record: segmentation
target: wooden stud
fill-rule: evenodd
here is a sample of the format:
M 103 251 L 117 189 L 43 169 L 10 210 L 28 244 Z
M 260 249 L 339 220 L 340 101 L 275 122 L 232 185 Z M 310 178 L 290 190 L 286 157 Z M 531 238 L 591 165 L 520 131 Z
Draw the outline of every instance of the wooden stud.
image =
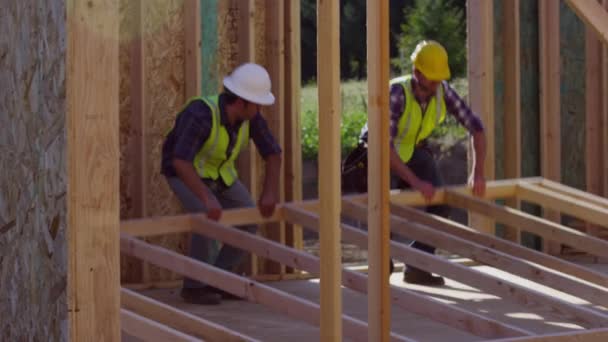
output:
M 341 160 L 340 145 L 341 100 L 340 91 L 340 43 L 339 39 L 340 27 L 340 5 L 338 0 L 317 1 L 317 65 L 319 112 L 319 146 L 324 146 L 319 152 L 319 196 L 321 227 L 320 234 L 321 272 L 320 277 L 321 295 L 321 341 L 342 341 L 342 329 L 340 317 L 342 310 L 342 300 L 340 275 L 341 253 L 339 224 L 341 195 L 339 161 Z
M 539 50 L 540 82 L 539 86 L 540 96 L 540 154 L 541 174 L 544 178 L 559 182 L 561 181 L 561 136 L 560 91 L 560 51 L 559 2 L 551 0 L 539 0 Z M 562 247 L 558 244 L 549 242 L 545 240 L 542 247 L 546 253 L 555 255 L 560 253 Z M 544 217 L 558 223 L 562 221 L 559 212 L 550 211 L 543 211 Z
M 608 44 L 608 11 L 603 8 L 602 4 L 595 0 L 566 0 L 566 2 L 572 10 L 576 13 L 579 18 L 585 22 L 586 26 L 592 29 L 596 32 L 598 38 L 602 40 L 604 44 Z
M 608 227 L 608 208 L 607 208 L 582 201 L 570 196 L 557 193 L 539 186 L 522 182 L 517 188 L 518 196 L 524 200 L 537 203 L 541 205 L 579 218 L 598 225 Z
M 218 25 L 218 0 L 200 0 L 201 26 L 201 70 L 202 74 L 201 79 L 202 84 L 201 87 L 203 96 L 209 96 L 217 94 L 221 83 L 218 77 Z
M 122 233 L 120 238 L 121 252 L 140 258 L 160 267 L 166 268 L 184 276 L 201 281 L 235 295 L 246 299 L 252 302 L 261 304 L 277 311 L 317 326 L 321 325 L 320 306 L 314 303 L 262 284 L 198 261 L 161 247 L 152 245 Z M 359 341 L 367 338 L 367 324 L 344 314 L 342 318 L 345 330 L 345 336 Z M 404 338 L 394 335 L 393 340 L 410 341 Z
M 608 329 L 604 328 L 599 329 L 572 331 L 540 335 L 532 337 L 514 338 L 495 340 L 492 342 L 603 342 L 608 340 Z
M 387 85 L 389 84 L 389 19 L 388 0 L 367 0 L 367 64 L 368 86 L 368 120 L 369 130 L 368 153 L 368 197 L 369 207 L 366 218 L 375 229 L 370 230 L 368 250 L 369 275 L 368 314 L 368 321 L 370 325 L 369 341 L 388 341 L 388 334 L 390 327 L 389 279 L 385 275 L 389 273 L 389 266 L 387 262 L 390 258 L 388 245 L 390 238 L 390 230 L 388 218 L 389 210 L 390 170 L 389 165 L 389 139 L 387 133 L 389 129 L 389 94 Z
M 69 338 L 73 341 L 87 341 L 92 337 L 105 341 L 120 341 L 120 301 L 119 297 L 120 269 L 118 241 L 120 209 L 119 204 L 119 43 L 119 0 L 67 1 L 66 101 L 67 177 L 68 189 L 67 196 L 68 272 L 67 289 Z
M 448 204 L 454 206 L 469 209 L 492 217 L 498 221 L 507 224 L 520 227 L 520 229 L 537 234 L 548 240 L 558 242 L 598 256 L 608 256 L 608 242 L 588 235 L 584 233 L 544 219 L 525 213 L 506 207 L 504 207 L 469 196 L 454 192 L 448 192 L 446 195 Z
M 519 0 L 505 0 L 502 4 L 504 22 L 503 31 L 503 52 L 504 74 L 504 142 L 503 146 L 504 162 L 504 177 L 508 179 L 521 178 L 521 161 L 522 157 L 521 144 L 521 121 L 520 70 L 520 49 Z M 506 226 L 505 229 L 505 239 L 519 243 L 521 238 L 518 228 Z M 506 202 L 510 207 L 519 208 L 520 204 L 516 199 L 511 199 Z
M 608 209 L 608 200 L 607 198 L 596 195 L 571 187 L 555 182 L 548 180 L 543 180 L 539 185 L 554 192 L 569 196 L 577 200 L 581 200 L 593 205 Z
M 467 0 L 467 13 L 468 37 L 467 41 L 468 59 L 469 99 L 471 105 L 471 109 L 480 116 L 487 130 L 486 139 L 486 158 L 484 166 L 486 179 L 491 180 L 495 178 L 495 167 L 494 116 L 494 87 L 493 40 L 493 1 L 477 0 Z M 481 231 L 495 234 L 494 221 L 469 212 L 469 221 L 471 226 Z
M 121 330 L 132 336 L 144 341 L 157 342 L 165 341 L 188 342 L 202 341 L 172 328 L 137 314 L 129 310 L 121 309 L 120 312 L 121 326 Z
M 550 255 L 545 254 L 509 241 L 504 240 L 493 236 L 481 233 L 469 227 L 462 225 L 450 220 L 428 214 L 419 210 L 399 205 L 394 205 L 390 208 L 392 214 L 432 227 L 436 230 L 462 238 L 467 240 L 510 255 L 520 259 L 528 261 L 569 275 L 604 287 L 608 287 L 608 275 Z
M 137 293 L 133 291 L 123 288 L 121 291 L 121 307 L 140 315 L 153 320 L 189 335 L 195 336 L 204 340 L 233 342 L 240 341 L 248 341 L 253 342 L 258 340 L 248 337 L 217 324 L 194 315 L 177 309 L 169 305 Z
M 200 15 L 201 5 L 200 0 L 185 0 L 183 5 L 184 25 L 185 59 L 185 84 L 186 98 L 190 98 L 196 96 L 201 96 L 202 91 L 201 50 L 201 19 Z
M 608 290 L 578 281 L 557 272 L 534 265 L 505 253 L 493 249 L 443 232 L 437 231 L 432 227 L 410 221 L 391 215 L 391 231 L 407 238 L 428 244 L 432 244 L 438 248 L 475 260 L 529 280 L 555 289 L 589 301 L 590 303 L 608 306 Z M 364 205 L 347 201 L 343 202 L 343 214 L 361 221 L 365 221 L 365 214 L 361 214 L 368 208 Z
M 602 145 L 604 149 L 604 155 L 600 159 L 603 163 L 601 174 L 603 178 L 603 196 L 608 198 L 608 157 L 605 156 L 608 154 L 608 99 L 604 96 L 602 99 L 602 109 L 601 107 L 602 114 L 601 116 L 602 120 L 601 124 L 602 128 Z M 608 44 L 604 44 L 602 50 L 602 94 L 608 94 Z M 603 0 L 603 5 L 605 10 L 608 11 L 608 0 Z
M 401 287 L 391 286 L 391 298 L 393 302 L 412 313 L 426 317 L 433 320 L 478 336 L 490 338 L 502 335 L 529 335 L 532 334 L 522 329 L 475 314 L 451 305 L 446 305 Z M 320 226 L 318 215 L 311 213 L 289 204 L 286 208 L 286 216 L 288 220 L 299 223 L 308 228 L 318 231 Z M 344 286 L 360 292 L 367 293 L 368 286 L 366 276 L 357 272 L 345 269 L 343 271 Z M 289 256 L 276 256 L 287 262 L 294 262 L 303 268 L 307 269 L 314 273 L 318 272 L 318 259 L 307 254 L 303 254 L 299 258 L 294 255 L 292 250 Z M 304 266 L 304 260 L 311 260 L 309 265 Z M 251 248 L 252 243 L 246 243 L 247 248 Z M 311 262 L 315 258 L 315 263 Z

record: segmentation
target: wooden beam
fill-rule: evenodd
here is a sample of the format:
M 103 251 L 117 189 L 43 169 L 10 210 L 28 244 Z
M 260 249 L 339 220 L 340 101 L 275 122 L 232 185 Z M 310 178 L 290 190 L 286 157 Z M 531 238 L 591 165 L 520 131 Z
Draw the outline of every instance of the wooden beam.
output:
M 521 143 L 521 123 L 520 64 L 520 25 L 519 0 L 506 0 L 502 2 L 503 18 L 503 27 L 502 31 L 503 37 L 504 89 L 504 142 L 503 146 L 504 164 L 504 177 L 508 179 L 520 178 L 522 169 L 521 162 L 522 158 Z M 521 238 L 518 228 L 506 226 L 505 229 L 505 239 L 519 243 Z M 520 204 L 516 199 L 511 199 L 506 202 L 510 207 L 519 208 Z
M 578 200 L 574 197 L 554 192 L 536 185 L 528 184 L 522 182 L 517 188 L 518 196 L 524 200 L 537 203 L 541 205 L 579 218 L 586 221 L 594 223 L 601 226 L 608 227 L 608 208 L 589 203 L 582 200 Z
M 518 226 L 523 230 L 537 234 L 548 240 L 562 243 L 589 253 L 600 256 L 608 257 L 608 242 L 588 235 L 584 233 L 544 219 L 506 207 L 501 206 L 466 195 L 455 192 L 449 192 L 446 196 L 449 205 L 464 208 L 478 212 L 492 217 L 498 221 L 509 225 Z
M 467 0 L 467 15 L 468 35 L 467 39 L 468 65 L 469 100 L 471 105 L 471 109 L 480 116 L 486 128 L 486 158 L 484 166 L 486 179 L 491 180 L 495 178 L 495 167 L 494 114 L 494 87 L 493 38 L 494 26 L 493 1 L 477 0 Z M 473 213 L 469 213 L 469 221 L 471 226 L 483 232 L 495 234 L 495 225 L 493 221 Z
M 120 269 L 118 241 L 120 209 L 119 204 L 119 53 L 119 0 L 114 0 L 67 1 L 66 101 L 67 177 L 68 190 L 67 195 L 68 273 L 67 277 L 68 325 L 70 340 L 75 341 L 89 340 L 91 336 L 104 341 L 120 341 L 120 302 L 119 297 Z
M 538 184 L 542 187 L 561 194 L 569 196 L 578 200 L 581 200 L 593 205 L 608 209 L 608 198 L 603 197 L 590 193 L 568 186 L 555 182 L 548 180 L 544 180 Z
M 217 324 L 194 315 L 177 309 L 169 305 L 137 293 L 133 291 L 123 288 L 121 291 L 121 307 L 134 313 L 145 317 L 189 335 L 195 336 L 204 340 L 233 342 L 240 341 L 246 341 L 253 342 L 258 340 L 248 337 Z
M 479 244 L 436 230 L 432 227 L 413 222 L 391 215 L 391 231 L 399 235 L 428 244 L 432 244 L 438 248 L 475 260 L 535 282 L 586 300 L 593 304 L 608 306 L 608 292 L 606 288 L 601 288 L 595 285 L 584 283 L 549 269 L 543 268 L 507 254 Z M 367 206 L 346 201 L 343 204 L 343 214 L 361 221 L 365 221 L 365 215 L 363 214 Z M 533 293 L 529 296 L 533 299 Z
M 201 69 L 202 73 L 201 80 L 202 84 L 201 87 L 203 96 L 209 96 L 217 94 L 221 83 L 218 77 L 218 24 L 217 20 L 218 16 L 218 0 L 200 0 L 201 26 Z
M 608 44 L 608 12 L 602 5 L 602 4 L 595 0 L 566 0 L 566 2 L 572 10 L 576 13 L 579 18 L 585 22 L 586 26 L 594 30 L 598 37 L 598 38 L 602 40 L 604 44 Z
M 540 98 L 540 157 L 541 175 L 546 178 L 557 182 L 561 182 L 561 134 L 560 91 L 560 51 L 559 2 L 552 0 L 539 0 L 539 50 L 540 82 L 539 86 Z M 544 251 L 550 254 L 559 254 L 561 250 L 561 245 L 544 241 L 543 246 Z M 552 221 L 559 223 L 561 219 L 559 212 L 549 211 L 543 211 L 544 217 Z
M 608 340 L 608 329 L 604 328 L 599 329 L 585 330 L 580 330 L 540 335 L 532 337 L 512 338 L 496 340 L 492 342 L 603 342 Z
M 474 335 L 489 338 L 495 337 L 499 335 L 528 335 L 532 333 L 519 328 L 481 316 L 453 306 L 444 304 L 401 287 L 391 286 L 391 292 L 390 297 L 395 304 L 415 314 L 420 315 L 460 330 L 466 331 Z M 286 211 L 286 216 L 289 221 L 298 223 L 308 228 L 318 231 L 320 226 L 318 216 L 295 206 L 287 206 Z M 343 268 L 343 285 L 359 292 L 367 293 L 367 280 L 366 275 Z M 293 251 L 287 256 L 276 255 L 286 262 L 293 262 L 313 273 L 318 273 L 318 259 L 307 254 L 296 258 Z M 309 265 L 304 265 L 304 260 L 311 260 Z M 245 243 L 250 248 L 253 243 Z
M 388 218 L 389 212 L 390 171 L 389 164 L 389 139 L 387 133 L 389 129 L 389 94 L 388 90 L 389 78 L 389 9 L 388 0 L 367 0 L 367 64 L 368 86 L 368 120 L 369 130 L 368 153 L 368 201 L 370 206 L 365 218 L 374 229 L 369 231 L 368 258 L 369 267 L 368 322 L 370 326 L 369 341 L 388 341 L 391 321 L 389 294 L 389 266 L 388 261 L 390 257 L 389 250 L 390 230 Z
M 145 242 L 123 233 L 120 238 L 121 251 L 149 262 L 160 267 L 169 269 L 176 273 L 201 281 L 235 295 L 265 306 L 316 326 L 320 326 L 320 306 L 314 303 L 262 284 L 198 261 L 175 252 Z M 356 340 L 364 340 L 367 336 L 367 324 L 345 315 L 342 318 L 347 336 Z
M 608 275 L 550 255 L 545 254 L 509 241 L 504 240 L 493 236 L 481 233 L 469 227 L 462 225 L 450 220 L 428 214 L 419 210 L 399 205 L 394 205 L 390 208 L 392 214 L 432 227 L 436 230 L 447 233 L 510 255 L 520 259 L 528 261 L 569 275 L 576 278 L 608 288 Z
M 601 174 L 603 178 L 603 196 L 608 198 L 608 157 L 606 157 L 606 153 L 608 153 L 608 99 L 605 97 L 602 98 L 602 124 L 601 122 L 602 130 L 602 142 L 605 154 L 600 159 L 603 163 L 602 172 Z M 604 94 L 608 93 L 608 44 L 604 44 L 602 50 L 602 93 Z M 605 10 L 608 11 L 608 0 L 603 0 L 603 5 Z
M 144 341 L 157 342 L 165 341 L 188 342 L 202 341 L 172 328 L 147 318 L 125 309 L 121 309 L 120 312 L 121 326 L 121 330 L 132 336 Z
M 200 0 L 185 0 L 183 6 L 184 25 L 185 69 L 185 86 L 186 98 L 190 98 L 196 96 L 201 96 L 202 91 L 201 48 L 201 5 Z
M 340 137 L 341 107 L 340 82 L 340 2 L 336 0 L 323 1 L 317 0 L 317 67 L 319 110 L 319 146 L 324 146 L 319 152 L 319 197 L 321 226 L 320 237 L 320 251 L 322 260 L 320 280 L 321 290 L 321 341 L 337 341 L 342 340 L 342 329 L 340 317 L 342 310 L 342 298 L 340 286 L 341 282 L 340 277 L 341 252 L 339 223 L 341 194 L 339 161 L 341 160 Z

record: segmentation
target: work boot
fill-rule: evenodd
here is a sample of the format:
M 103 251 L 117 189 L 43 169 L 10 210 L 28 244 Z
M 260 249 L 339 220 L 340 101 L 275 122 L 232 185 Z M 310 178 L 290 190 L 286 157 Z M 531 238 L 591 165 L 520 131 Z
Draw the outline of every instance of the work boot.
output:
M 431 286 L 442 286 L 446 283 L 443 278 L 439 276 L 434 276 L 430 273 L 416 268 L 411 267 L 407 267 L 404 272 L 404 276 L 403 281 L 407 283 L 420 285 Z
M 390 263 L 389 264 L 389 276 L 394 272 L 395 266 L 394 268 L 394 263 L 392 259 L 393 258 L 389 259 Z
M 221 303 L 221 295 L 210 289 L 206 287 L 204 288 L 182 288 L 180 295 L 184 300 L 186 302 L 191 304 L 208 305 L 217 305 Z
M 233 294 L 217 288 L 209 286 L 210 291 L 211 290 L 220 296 L 221 296 L 222 299 L 227 300 L 242 300 L 244 299 L 240 297 Z

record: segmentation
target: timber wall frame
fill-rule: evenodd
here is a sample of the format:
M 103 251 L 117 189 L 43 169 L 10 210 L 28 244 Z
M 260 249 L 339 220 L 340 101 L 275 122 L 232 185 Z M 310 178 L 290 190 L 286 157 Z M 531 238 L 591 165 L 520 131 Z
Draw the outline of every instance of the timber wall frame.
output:
M 608 275 L 519 245 L 413 208 L 426 203 L 416 192 L 392 192 L 390 222 L 392 232 L 425 242 L 431 242 L 440 248 L 510 273 L 587 301 L 589 305 L 574 305 L 532 289 L 485 274 L 434 255 L 426 254 L 401 243 L 391 242 L 392 257 L 500 297 L 505 300 L 525 305 L 545 306 L 569 316 L 571 322 L 586 328 L 577 333 L 582 337 L 608 338 L 608 312 L 597 307 L 608 307 Z M 285 203 L 278 208 L 274 216 L 268 219 L 262 218 L 256 210 L 246 209 L 228 210 L 219 222 L 208 221 L 202 214 L 123 221 L 121 225 L 121 252 L 204 282 L 314 325 L 320 325 L 320 305 L 267 286 L 254 280 L 235 275 L 169 250 L 141 241 L 139 237 L 185 232 L 201 234 L 318 277 L 321 271 L 320 260 L 313 255 L 256 235 L 240 231 L 231 226 L 245 223 L 284 222 L 300 225 L 306 229 L 320 230 L 319 201 Z M 527 214 L 517 209 L 495 204 L 495 200 L 524 200 L 576 216 L 604 218 L 604 226 L 608 221 L 608 200 L 540 178 L 490 181 L 485 199 L 473 197 L 468 186 L 448 187 L 439 190 L 432 202 L 471 210 L 518 229 L 541 235 L 554 242 L 578 247 L 598 256 L 608 256 L 608 242 L 542 218 Z M 128 290 L 122 289 L 123 329 L 133 335 L 145 337 L 151 329 L 185 340 L 197 338 L 248 341 L 255 340 Z M 550 340 L 553 335 L 536 335 L 524 329 L 436 301 L 403 288 L 390 287 L 390 297 L 393 303 L 411 312 L 489 340 L 535 341 Z M 342 197 L 342 215 L 359 220 L 366 220 L 367 194 Z M 342 314 L 343 335 L 356 340 L 368 340 L 368 324 Z M 342 268 L 342 285 L 366 294 L 368 287 L 367 275 Z M 367 232 L 342 223 L 342 240 L 367 248 Z M 412 339 L 392 333 L 389 340 L 408 341 Z M 578 334 L 574 332 L 555 336 L 566 338 Z

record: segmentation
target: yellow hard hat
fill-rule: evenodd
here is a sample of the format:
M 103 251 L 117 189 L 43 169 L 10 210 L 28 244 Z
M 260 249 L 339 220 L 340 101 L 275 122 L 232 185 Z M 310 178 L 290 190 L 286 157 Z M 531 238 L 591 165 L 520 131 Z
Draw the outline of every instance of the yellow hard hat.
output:
M 421 72 L 428 80 L 435 81 L 442 81 L 450 78 L 450 71 L 448 63 L 448 56 L 444 47 L 436 41 L 426 40 L 418 44 L 411 56 L 411 60 L 415 68 Z

